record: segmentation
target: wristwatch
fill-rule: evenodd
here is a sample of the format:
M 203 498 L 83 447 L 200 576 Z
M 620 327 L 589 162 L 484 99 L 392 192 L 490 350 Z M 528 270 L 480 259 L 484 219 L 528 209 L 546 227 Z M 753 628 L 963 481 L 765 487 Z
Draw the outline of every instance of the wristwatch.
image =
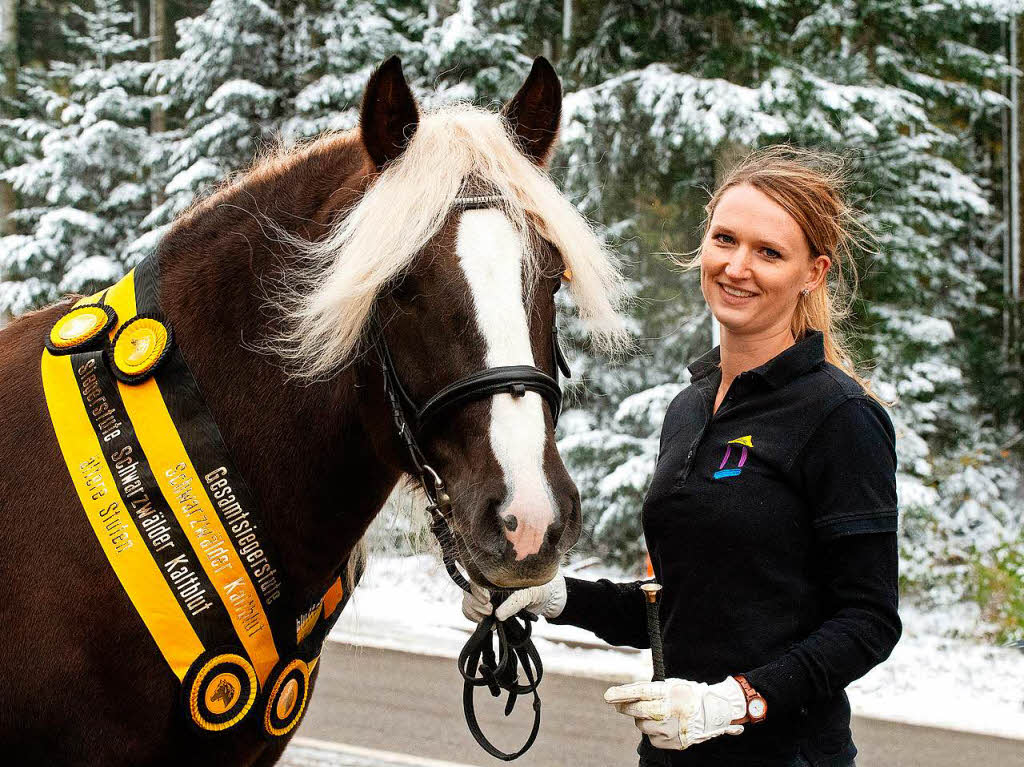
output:
M 753 688 L 745 677 L 741 675 L 737 675 L 733 677 L 740 686 L 743 691 L 746 701 L 746 715 L 742 718 L 731 723 L 733 724 L 758 723 L 765 719 L 767 712 L 767 704 L 764 698 Z

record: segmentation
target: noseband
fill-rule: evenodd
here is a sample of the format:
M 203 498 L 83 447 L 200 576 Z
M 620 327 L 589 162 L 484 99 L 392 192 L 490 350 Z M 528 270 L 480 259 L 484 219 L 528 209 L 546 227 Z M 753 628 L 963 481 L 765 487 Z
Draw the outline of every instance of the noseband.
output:
M 562 396 L 558 377 L 560 369 L 568 378 L 571 374 L 558 343 L 557 324 L 552 322 L 552 343 L 555 361 L 553 377 L 537 367 L 526 365 L 498 366 L 475 372 L 446 386 L 418 407 L 402 385 L 397 373 L 387 345 L 379 333 L 377 344 L 382 361 L 386 391 L 399 407 L 392 412 L 397 428 L 410 427 L 411 434 L 421 435 L 439 415 L 451 409 L 459 407 L 474 401 L 505 393 L 517 398 L 523 396 L 527 390 L 538 392 L 549 405 L 556 425 L 561 410 Z M 418 450 L 412 451 L 414 460 L 423 456 Z
M 500 394 L 522 397 L 528 390 L 538 393 L 550 406 L 553 422 L 557 425 L 562 403 L 559 372 L 570 378 L 571 373 L 558 342 L 557 322 L 552 321 L 553 376 L 532 365 L 497 366 L 477 371 L 445 386 L 419 407 L 403 387 L 382 331 L 378 324 L 373 335 L 381 367 L 385 392 L 396 429 L 405 446 L 428 501 L 432 532 L 438 540 L 446 569 L 453 581 L 466 592 L 471 585 L 456 565 L 457 553 L 451 524 L 452 502 L 442 478 L 429 463 L 418 442 L 439 416 L 470 403 Z M 496 758 L 507 761 L 517 758 L 531 747 L 539 731 L 540 719 L 540 700 L 536 690 L 543 673 L 541 661 L 530 637 L 534 616 L 524 610 L 502 623 L 488 615 L 480 624 L 459 655 L 459 669 L 464 679 L 464 712 L 471 733 L 483 749 Z M 509 716 L 518 695 L 532 693 L 535 716 L 532 730 L 524 746 L 514 753 L 505 753 L 491 744 L 483 734 L 475 716 L 473 694 L 477 686 L 486 686 L 496 698 L 502 689 L 509 693 L 504 715 Z M 456 198 L 453 208 L 461 211 L 500 207 L 501 195 Z M 491 590 L 491 600 L 496 608 L 510 592 L 487 583 Z M 518 684 L 518 668 L 521 663 L 529 684 Z M 496 657 L 491 640 L 492 631 L 498 638 L 498 651 Z

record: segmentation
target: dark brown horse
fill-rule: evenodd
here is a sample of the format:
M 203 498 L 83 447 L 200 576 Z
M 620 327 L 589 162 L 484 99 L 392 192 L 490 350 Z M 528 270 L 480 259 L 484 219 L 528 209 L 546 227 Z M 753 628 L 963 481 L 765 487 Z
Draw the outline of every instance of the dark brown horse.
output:
M 326 137 L 260 163 L 244 177 L 195 206 L 172 226 L 159 245 L 159 300 L 237 466 L 251 488 L 292 590 L 310 602 L 324 591 L 400 478 L 413 470 L 386 403 L 381 370 L 368 345 L 368 327 L 381 327 L 398 375 L 414 401 L 423 402 L 452 382 L 487 367 L 529 364 L 553 374 L 553 289 L 567 269 L 580 313 L 601 338 L 614 341 L 620 328 L 614 310 L 620 282 L 598 241 L 542 171 L 557 133 L 561 88 L 552 67 L 542 58 L 500 116 L 469 107 L 452 107 L 421 115 L 396 58 L 375 71 L 366 88 L 359 130 Z M 179 685 L 116 578 L 83 512 L 58 447 L 40 382 L 41 341 L 70 304 L 66 301 L 20 318 L 0 333 L 0 484 L 2 592 L 0 603 L 0 739 L 4 757 L 20 765 L 273 764 L 288 739 L 267 743 L 250 720 L 228 732 L 203 737 L 188 727 L 179 705 Z M 423 438 L 423 447 L 449 486 L 460 560 L 472 578 L 508 587 L 545 582 L 579 534 L 579 497 L 555 449 L 551 409 L 532 391 L 477 400 L 446 411 Z M 456 196 L 496 195 L 498 209 L 464 210 L 452 205 Z

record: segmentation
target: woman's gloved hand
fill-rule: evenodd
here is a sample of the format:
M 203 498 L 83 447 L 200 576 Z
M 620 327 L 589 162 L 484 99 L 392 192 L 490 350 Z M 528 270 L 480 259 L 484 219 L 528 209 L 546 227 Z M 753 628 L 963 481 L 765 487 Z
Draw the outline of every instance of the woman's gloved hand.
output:
M 637 728 L 649 737 L 651 744 L 657 748 L 681 750 L 723 734 L 738 735 L 743 732 L 743 726 L 731 722 L 745 718 L 747 708 L 745 695 L 738 682 L 731 676 L 721 682 L 711 685 L 680 679 L 651 682 L 641 682 L 611 687 L 604 694 L 606 702 L 613 704 L 620 713 L 634 717 Z
M 490 594 L 487 590 L 475 584 L 471 584 L 471 592 L 464 592 L 462 609 L 465 616 L 473 622 L 478 622 L 494 611 L 497 621 L 503 621 L 524 609 L 536 615 L 547 618 L 557 617 L 564 609 L 567 595 L 565 578 L 560 574 L 547 583 L 512 592 L 496 611 L 490 603 Z

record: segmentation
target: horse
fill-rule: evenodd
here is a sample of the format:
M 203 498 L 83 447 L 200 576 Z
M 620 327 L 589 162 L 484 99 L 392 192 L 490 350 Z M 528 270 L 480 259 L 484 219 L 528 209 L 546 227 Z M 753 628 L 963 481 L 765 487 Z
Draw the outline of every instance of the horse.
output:
M 397 483 L 418 473 L 396 423 L 376 345 L 385 345 L 409 401 L 422 404 L 454 382 L 494 367 L 530 366 L 555 376 L 555 289 L 565 283 L 595 343 L 612 349 L 624 336 L 618 305 L 624 286 L 611 254 L 591 226 L 559 192 L 547 171 L 561 116 L 561 84 L 551 64 L 539 57 L 521 87 L 498 113 L 462 103 L 422 111 L 395 56 L 374 69 L 364 91 L 357 127 L 274 152 L 179 215 L 156 247 L 159 301 L 178 347 L 262 516 L 263 534 L 278 551 L 283 578 L 300 598 L 314 604 L 349 558 Z M 77 296 L 18 318 L 0 332 L 0 457 L 0 556 L 4 564 L 0 654 L 0 737 L 7 757 L 22 765 L 271 765 L 291 738 L 266 739 L 253 720 L 214 734 L 195 731 L 181 711 L 179 685 L 103 554 L 64 464 L 39 378 L 43 340 Z M 473 581 L 498 587 L 522 587 L 548 581 L 581 529 L 579 495 L 555 448 L 553 407 L 536 387 L 457 402 L 435 418 L 419 441 L 452 501 L 451 523 L 459 562 Z

